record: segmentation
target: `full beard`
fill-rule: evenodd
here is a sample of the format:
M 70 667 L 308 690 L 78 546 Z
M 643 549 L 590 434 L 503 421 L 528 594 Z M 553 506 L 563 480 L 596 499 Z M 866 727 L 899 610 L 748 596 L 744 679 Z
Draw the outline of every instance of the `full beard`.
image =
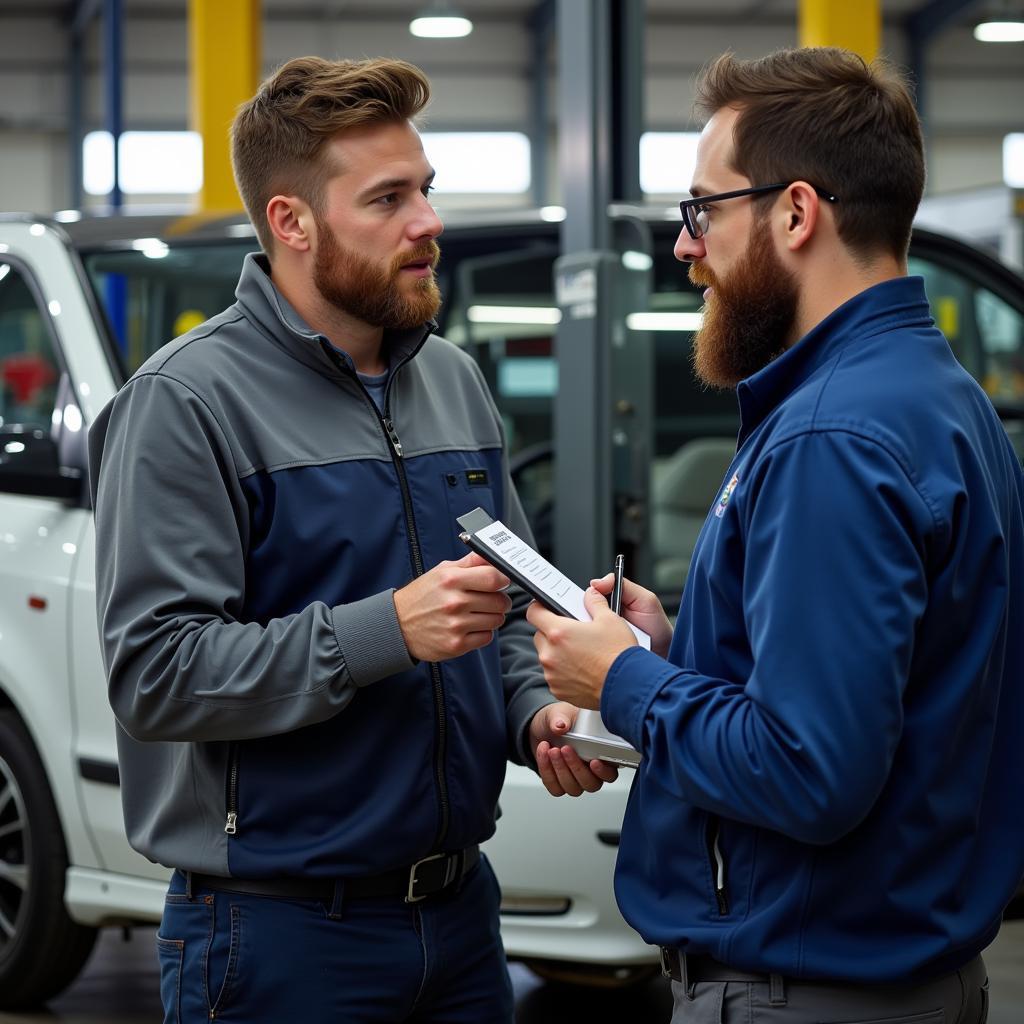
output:
M 341 247 L 328 225 L 318 223 L 318 246 L 314 263 L 314 284 L 324 300 L 341 311 L 371 326 L 394 330 L 403 330 L 419 326 L 435 317 L 441 305 L 441 297 L 433 271 L 441 257 L 439 247 L 433 240 L 395 257 L 388 268 L 384 269 L 354 251 Z M 402 281 L 402 267 L 409 263 L 429 259 L 432 269 L 429 275 Z
M 784 267 L 773 247 L 767 232 L 756 223 L 752 229 L 753 242 L 725 280 L 720 280 L 704 264 L 694 263 L 689 270 L 689 278 L 695 285 L 713 288 L 705 304 L 702 326 L 695 335 L 692 356 L 695 373 L 702 382 L 714 388 L 731 389 L 741 380 L 757 372 L 785 351 L 787 338 L 796 319 L 798 304 L 798 287 L 793 274 Z

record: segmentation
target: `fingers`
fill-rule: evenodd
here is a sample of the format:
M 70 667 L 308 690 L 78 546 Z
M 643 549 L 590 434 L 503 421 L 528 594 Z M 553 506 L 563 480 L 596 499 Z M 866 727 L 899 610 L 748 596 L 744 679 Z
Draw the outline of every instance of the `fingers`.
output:
M 610 595 L 614 586 L 614 573 L 608 573 L 603 577 L 591 580 L 589 585 L 605 596 Z
M 552 746 L 544 741 L 538 745 L 537 752 L 538 770 L 543 784 L 552 796 L 570 795 L 577 798 L 584 792 L 596 792 L 606 782 L 615 781 L 618 769 L 601 761 L 584 762 L 571 746 Z

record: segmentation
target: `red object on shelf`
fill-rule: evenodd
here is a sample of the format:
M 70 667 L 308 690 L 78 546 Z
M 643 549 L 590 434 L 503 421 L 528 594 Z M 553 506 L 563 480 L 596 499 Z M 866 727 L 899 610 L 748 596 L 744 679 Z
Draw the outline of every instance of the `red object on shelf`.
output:
M 13 394 L 15 402 L 21 405 L 30 404 L 39 390 L 56 381 L 57 373 L 51 364 L 39 355 L 32 353 L 10 355 L 0 362 L 0 375 Z

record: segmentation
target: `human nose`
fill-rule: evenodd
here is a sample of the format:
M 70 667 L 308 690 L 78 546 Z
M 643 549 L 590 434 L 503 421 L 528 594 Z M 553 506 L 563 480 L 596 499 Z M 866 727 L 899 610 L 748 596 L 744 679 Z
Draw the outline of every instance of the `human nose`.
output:
M 698 239 L 693 239 L 684 225 L 680 232 L 675 244 L 673 252 L 676 259 L 682 262 L 692 262 L 705 256 L 706 250 L 703 236 Z
M 423 195 L 417 207 L 416 214 L 410 222 L 408 230 L 411 238 L 415 240 L 433 239 L 439 236 L 443 231 L 443 223 L 426 195 Z

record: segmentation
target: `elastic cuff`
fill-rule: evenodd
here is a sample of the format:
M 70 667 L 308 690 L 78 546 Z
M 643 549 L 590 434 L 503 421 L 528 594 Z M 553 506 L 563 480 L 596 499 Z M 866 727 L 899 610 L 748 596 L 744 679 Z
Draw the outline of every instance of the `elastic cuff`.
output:
M 558 701 L 544 684 L 519 692 L 506 710 L 506 719 L 508 724 L 509 756 L 513 762 L 536 770 L 535 752 L 530 748 L 529 737 L 529 728 L 537 712 L 544 707 Z
M 399 624 L 393 598 L 394 588 L 364 599 L 335 607 L 331 611 L 336 638 L 350 676 L 355 685 L 362 686 L 412 668 L 416 663 L 409 653 Z
M 634 645 L 620 653 L 612 664 L 606 677 L 601 699 L 601 716 L 609 730 L 625 739 L 640 752 L 643 748 L 644 722 L 648 709 L 659 691 L 677 669 L 658 655 Z

